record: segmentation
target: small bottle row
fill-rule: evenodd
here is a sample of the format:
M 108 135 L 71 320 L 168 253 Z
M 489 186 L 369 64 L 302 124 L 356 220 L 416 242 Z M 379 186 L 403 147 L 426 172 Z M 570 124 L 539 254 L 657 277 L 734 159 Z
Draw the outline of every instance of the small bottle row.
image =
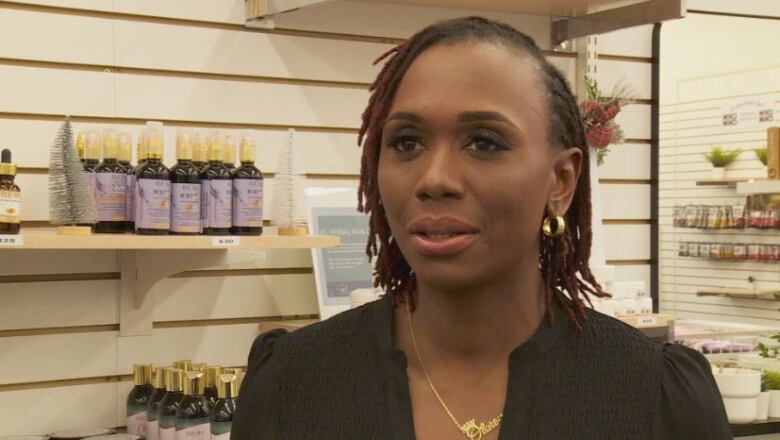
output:
M 749 196 L 745 204 L 722 205 L 718 206 L 706 205 L 697 205 L 675 206 L 674 210 L 673 223 L 675 227 L 706 229 L 741 229 L 745 228 L 766 229 L 780 229 L 780 206 L 774 203 L 769 202 L 765 196 Z
M 263 221 L 263 175 L 255 165 L 256 155 L 252 132 L 243 133 L 240 142 L 240 166 L 235 168 L 235 150 L 232 137 L 216 132 L 206 137 L 201 134 L 181 130 L 177 133 L 176 148 L 177 163 L 169 169 L 163 162 L 163 142 L 162 123 L 149 121 L 138 139 L 137 153 L 138 165 L 131 164 L 131 140 L 128 133 L 117 133 L 112 129 L 106 129 L 101 138 L 98 131 L 79 132 L 76 144 L 93 198 L 97 221 L 93 226 L 94 231 L 100 233 L 114 233 L 131 232 L 148 235 L 176 234 L 181 235 L 261 235 Z M 100 161 L 101 145 L 103 156 Z
M 150 364 L 134 364 L 134 386 L 127 397 L 127 430 L 129 434 L 142 435 L 148 440 L 229 440 L 233 418 L 236 408 L 236 402 L 245 372 L 239 368 L 225 368 L 203 364 L 195 364 L 187 360 L 176 361 L 171 367 L 154 367 Z
M 734 243 L 689 242 L 680 242 L 678 248 L 678 256 L 683 257 L 730 261 L 780 262 L 780 244 L 756 244 Z

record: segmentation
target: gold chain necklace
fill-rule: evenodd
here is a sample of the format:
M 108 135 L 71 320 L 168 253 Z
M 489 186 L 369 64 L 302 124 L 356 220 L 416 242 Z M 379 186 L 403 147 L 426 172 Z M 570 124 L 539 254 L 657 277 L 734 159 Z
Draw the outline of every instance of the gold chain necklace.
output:
M 410 325 L 410 331 L 413 344 L 416 354 L 428 383 L 437 399 L 452 421 L 465 436 L 471 440 L 479 440 L 501 425 L 503 413 L 501 413 L 486 423 L 482 422 L 477 426 L 475 419 L 471 419 L 464 424 L 460 424 L 443 400 L 431 379 L 422 357 L 416 340 L 410 307 L 407 302 L 407 312 Z

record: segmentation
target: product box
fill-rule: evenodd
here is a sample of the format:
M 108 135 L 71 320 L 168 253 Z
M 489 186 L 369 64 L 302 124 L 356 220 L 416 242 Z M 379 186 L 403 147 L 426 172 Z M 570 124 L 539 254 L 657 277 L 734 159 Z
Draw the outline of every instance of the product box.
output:
M 780 127 L 770 127 L 767 131 L 767 174 L 769 179 L 780 179 Z

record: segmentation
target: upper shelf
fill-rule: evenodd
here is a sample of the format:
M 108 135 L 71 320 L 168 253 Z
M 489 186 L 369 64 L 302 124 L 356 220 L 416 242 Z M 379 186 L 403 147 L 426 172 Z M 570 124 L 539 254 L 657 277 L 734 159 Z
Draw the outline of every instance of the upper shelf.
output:
M 20 242 L 12 245 L 0 243 L 0 250 L 25 249 L 55 250 L 59 249 L 78 250 L 196 250 L 217 249 L 294 249 L 337 247 L 340 243 L 340 238 L 336 236 L 309 235 L 305 236 L 284 236 L 272 235 L 250 236 L 188 236 L 172 235 L 158 236 L 123 234 L 94 234 L 83 236 L 58 235 L 54 228 L 36 228 L 25 230 L 18 236 Z
M 560 18 L 552 22 L 551 29 L 552 44 L 555 46 L 562 42 L 584 36 L 604 33 L 620 29 L 685 17 L 685 0 L 558 0 L 536 1 L 506 0 L 370 0 L 354 1 L 334 0 L 245 0 L 246 27 L 265 28 L 274 28 L 276 16 L 316 4 L 350 3 L 355 4 L 368 2 L 403 5 L 440 7 L 550 16 Z M 324 16 L 334 13 L 326 7 L 318 8 L 318 13 Z
M 780 182 L 779 178 L 774 180 L 752 180 L 745 182 L 737 183 L 736 193 L 750 195 L 748 194 L 780 194 Z

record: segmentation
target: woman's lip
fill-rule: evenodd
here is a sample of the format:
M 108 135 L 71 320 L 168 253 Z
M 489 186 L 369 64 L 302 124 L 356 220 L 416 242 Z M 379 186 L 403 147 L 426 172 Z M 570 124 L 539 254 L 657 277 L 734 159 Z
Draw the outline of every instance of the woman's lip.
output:
M 454 234 L 447 238 L 433 239 L 425 235 L 419 234 L 412 234 L 411 245 L 416 251 L 425 256 L 432 257 L 441 257 L 453 255 L 462 251 L 476 240 L 477 233 L 470 233 L 466 234 Z
M 409 232 L 413 234 L 426 234 L 430 235 L 439 234 L 467 234 L 478 233 L 479 229 L 475 226 L 463 220 L 453 217 L 423 217 L 411 222 L 408 228 Z

